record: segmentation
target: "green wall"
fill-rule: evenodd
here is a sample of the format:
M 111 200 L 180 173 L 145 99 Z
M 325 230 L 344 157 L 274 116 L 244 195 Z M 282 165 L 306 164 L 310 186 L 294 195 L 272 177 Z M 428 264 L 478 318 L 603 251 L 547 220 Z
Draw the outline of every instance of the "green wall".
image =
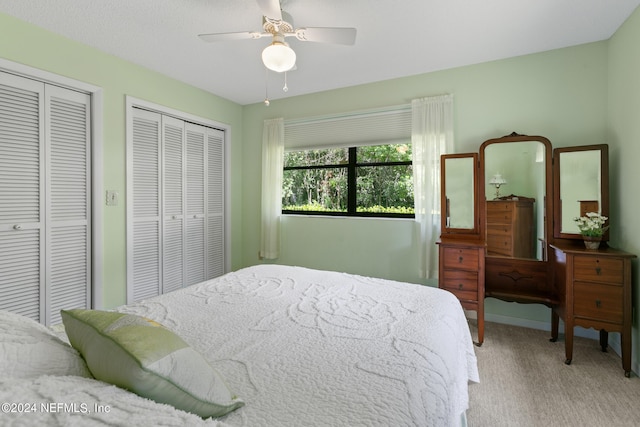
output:
M 611 193 L 610 232 L 612 245 L 640 256 L 640 222 L 637 217 L 640 210 L 640 197 L 638 193 L 638 182 L 640 177 L 640 51 L 637 46 L 640 39 L 640 8 L 638 8 L 609 41 L 608 56 L 608 75 L 607 82 L 608 94 L 607 127 L 606 140 L 610 145 L 610 187 Z M 633 351 L 633 371 L 640 373 L 640 322 L 638 314 L 640 307 L 640 273 L 637 260 L 633 265 L 633 280 L 634 310 L 632 339 Z
M 231 235 L 232 268 L 239 268 L 242 259 L 241 244 L 242 229 L 240 221 L 232 220 L 240 217 L 240 197 L 242 178 L 241 158 L 242 124 L 242 106 L 162 75 L 30 25 L 4 14 L 0 14 L 0 57 L 15 62 L 88 83 L 103 88 L 103 150 L 104 190 L 116 190 L 120 195 L 119 206 L 103 206 L 104 228 L 103 259 L 97 261 L 103 263 L 103 301 L 105 309 L 126 303 L 125 184 L 125 96 L 131 96 L 231 126 Z M 95 196 L 104 198 L 104 194 Z

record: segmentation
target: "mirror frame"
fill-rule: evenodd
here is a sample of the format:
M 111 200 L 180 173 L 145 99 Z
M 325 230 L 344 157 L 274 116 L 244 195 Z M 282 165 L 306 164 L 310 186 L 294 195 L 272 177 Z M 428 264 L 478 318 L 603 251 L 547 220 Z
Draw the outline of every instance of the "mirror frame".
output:
M 441 234 L 452 235 L 461 235 L 465 237 L 475 236 L 479 236 L 479 220 L 478 171 L 478 153 L 462 153 L 460 154 L 446 154 L 441 156 L 441 169 L 440 167 L 441 181 L 440 185 L 441 191 Z M 473 193 L 474 197 L 473 210 L 473 218 L 474 228 L 451 228 L 446 225 L 447 211 L 446 178 L 446 159 L 460 159 L 462 158 L 471 158 L 473 162 L 473 168 L 472 172 L 473 180 Z
M 562 233 L 562 202 L 560 198 L 560 177 L 561 167 L 560 154 L 569 152 L 592 151 L 600 150 L 600 162 L 601 184 L 600 192 L 602 205 L 600 208 L 601 215 L 609 217 L 609 175 L 608 148 L 608 144 L 599 144 L 595 145 L 589 145 L 565 147 L 555 149 L 553 154 L 554 168 L 554 218 L 554 238 L 561 239 L 569 239 L 582 240 L 581 234 L 577 233 Z M 609 240 L 609 229 L 604 234 L 602 240 L 606 242 Z
M 548 252 L 547 247 L 552 241 L 553 227 L 553 208 L 554 194 L 552 158 L 552 146 L 550 140 L 542 136 L 534 136 L 524 135 L 514 132 L 509 135 L 498 138 L 490 139 L 484 142 L 480 147 L 479 166 L 479 190 L 478 194 L 479 206 L 480 233 L 482 238 L 486 241 L 486 199 L 485 152 L 485 148 L 490 145 L 517 142 L 525 142 L 536 141 L 542 143 L 545 148 L 545 197 L 543 201 L 544 223 L 545 230 L 543 234 L 544 238 L 542 256 L 542 260 L 531 260 L 537 262 L 542 262 L 547 261 L 547 256 Z M 486 257 L 494 257 L 487 254 Z

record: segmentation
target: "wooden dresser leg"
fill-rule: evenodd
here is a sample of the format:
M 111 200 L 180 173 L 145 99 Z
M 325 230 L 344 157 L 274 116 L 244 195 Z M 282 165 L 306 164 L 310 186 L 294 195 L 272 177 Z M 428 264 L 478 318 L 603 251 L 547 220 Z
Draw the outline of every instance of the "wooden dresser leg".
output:
M 557 313 L 552 309 L 551 328 L 551 336 L 550 341 L 553 342 L 557 342 L 558 337 L 559 323 L 559 317 Z
M 478 304 L 480 305 L 477 311 L 477 315 L 478 337 L 478 341 L 475 345 L 480 346 L 483 344 L 484 336 L 484 312 L 483 305 L 482 303 Z
M 565 353 L 566 357 L 565 364 L 570 365 L 572 361 L 573 343 L 573 325 L 569 325 L 565 324 Z
M 625 377 L 629 378 L 631 370 L 631 333 L 630 328 L 626 328 L 620 335 L 621 340 L 622 362 L 623 368 L 625 372 Z
M 607 352 L 608 342 L 608 333 L 606 330 L 602 329 L 601 328 L 599 337 L 600 339 L 600 344 L 602 352 Z

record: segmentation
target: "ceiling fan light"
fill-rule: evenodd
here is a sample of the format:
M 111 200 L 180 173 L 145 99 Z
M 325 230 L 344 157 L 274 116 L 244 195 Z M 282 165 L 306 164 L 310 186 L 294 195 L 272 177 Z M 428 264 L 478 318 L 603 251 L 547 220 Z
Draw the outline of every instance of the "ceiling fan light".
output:
M 285 42 L 275 41 L 265 48 L 262 53 L 262 59 L 265 66 L 272 71 L 281 72 L 289 71 L 295 66 L 296 58 L 296 54 Z

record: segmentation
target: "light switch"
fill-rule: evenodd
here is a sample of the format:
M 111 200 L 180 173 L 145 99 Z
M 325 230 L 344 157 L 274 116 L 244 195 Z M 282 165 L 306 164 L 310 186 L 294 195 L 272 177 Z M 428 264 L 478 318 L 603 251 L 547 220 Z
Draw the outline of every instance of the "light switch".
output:
M 117 191 L 110 190 L 106 190 L 106 205 L 109 206 L 117 206 L 118 204 L 118 196 L 119 196 Z

